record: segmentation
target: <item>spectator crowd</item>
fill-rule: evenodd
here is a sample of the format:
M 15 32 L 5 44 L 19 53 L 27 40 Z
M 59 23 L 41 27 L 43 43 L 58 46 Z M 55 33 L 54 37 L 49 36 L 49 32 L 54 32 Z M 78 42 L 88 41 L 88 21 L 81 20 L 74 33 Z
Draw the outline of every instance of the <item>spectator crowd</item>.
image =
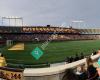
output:
M 63 80 L 100 80 L 100 76 L 99 78 L 100 74 L 100 70 L 99 67 L 95 66 L 94 65 L 95 61 L 92 60 L 91 56 L 87 56 L 89 57 L 86 57 L 86 63 L 85 64 L 81 64 L 74 68 L 68 69 L 66 70 L 64 75 L 62 79 Z M 71 62 L 79 60 L 84 58 L 85 56 L 83 54 L 82 52 L 80 58 L 76 53 L 76 57 L 74 58 L 71 57 L 69 60 L 69 62 Z M 94 55 L 98 52 L 93 52 L 92 55 Z
M 40 26 L 36 27 L 36 26 L 32 27 L 0 27 L 0 35 L 1 35 L 8 40 L 19 41 L 36 41 L 36 40 L 40 41 L 44 41 L 49 39 L 50 38 L 53 40 L 90 40 L 99 39 L 100 37 L 100 35 L 92 34 L 93 35 L 87 34 L 81 34 L 80 31 L 71 27 L 69 28 L 55 27 Z

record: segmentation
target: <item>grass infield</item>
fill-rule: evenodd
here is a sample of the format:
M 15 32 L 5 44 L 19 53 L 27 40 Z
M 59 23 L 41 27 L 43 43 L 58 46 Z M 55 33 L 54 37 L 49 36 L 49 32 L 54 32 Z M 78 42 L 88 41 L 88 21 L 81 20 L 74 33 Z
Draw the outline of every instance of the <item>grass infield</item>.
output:
M 54 42 L 50 42 L 43 52 L 44 52 L 43 56 L 38 60 L 36 60 L 33 56 L 32 58 L 31 51 L 37 47 L 41 48 L 42 42 L 32 43 L 33 42 L 25 43 L 24 42 L 25 48 L 25 49 L 21 51 L 19 50 L 20 51 L 16 51 L 8 50 L 8 47 L 4 47 L 1 49 L 7 61 L 7 63 L 18 64 L 33 65 L 44 63 L 53 63 L 61 61 L 64 61 L 65 60 L 67 56 L 75 56 L 76 52 L 78 54 L 82 53 L 81 52 L 85 54 L 83 55 L 88 55 L 92 53 L 94 49 L 95 50 L 96 50 L 100 49 L 100 40 L 84 40 L 80 41 L 66 41 Z

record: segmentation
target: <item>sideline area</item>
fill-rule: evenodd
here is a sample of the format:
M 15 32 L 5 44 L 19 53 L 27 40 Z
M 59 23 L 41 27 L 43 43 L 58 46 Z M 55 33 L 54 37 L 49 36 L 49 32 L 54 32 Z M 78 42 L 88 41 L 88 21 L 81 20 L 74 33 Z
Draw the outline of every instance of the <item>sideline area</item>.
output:
M 24 71 L 24 76 L 28 77 L 31 76 L 42 76 L 49 75 L 58 74 L 64 72 L 66 69 L 75 67 L 81 64 L 84 64 L 86 62 L 86 58 L 75 62 L 73 62 L 68 64 L 55 67 L 43 68 L 34 69 L 32 68 L 26 68 Z M 100 54 L 98 54 L 91 57 L 93 60 L 94 60 L 100 57 Z
M 75 62 L 74 62 L 67 64 L 54 67 L 42 68 L 36 68 L 38 69 L 30 68 L 26 68 L 23 73 L 24 79 L 25 80 L 62 80 L 62 76 L 63 77 L 66 70 L 67 69 L 77 67 L 79 65 L 87 63 L 86 62 L 86 58 L 83 59 Z M 93 60 L 97 60 L 100 56 L 100 54 L 96 54 L 98 55 L 91 56 L 91 57 Z

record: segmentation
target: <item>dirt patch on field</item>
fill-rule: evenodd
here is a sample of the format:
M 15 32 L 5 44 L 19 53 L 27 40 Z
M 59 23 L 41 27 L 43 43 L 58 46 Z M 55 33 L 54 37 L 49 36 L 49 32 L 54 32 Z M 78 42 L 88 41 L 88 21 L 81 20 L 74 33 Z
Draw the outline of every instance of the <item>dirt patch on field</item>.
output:
M 19 43 L 15 45 L 8 49 L 9 50 L 24 50 L 24 43 Z

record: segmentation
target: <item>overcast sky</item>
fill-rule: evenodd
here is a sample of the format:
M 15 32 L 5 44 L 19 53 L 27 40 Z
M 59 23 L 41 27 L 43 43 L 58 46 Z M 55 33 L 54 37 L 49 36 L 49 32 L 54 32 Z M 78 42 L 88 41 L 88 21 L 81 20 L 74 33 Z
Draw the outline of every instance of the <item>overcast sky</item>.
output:
M 80 23 L 72 23 L 73 20 L 81 20 L 85 22 L 81 23 L 80 24 L 83 28 L 83 26 L 94 27 L 99 27 L 100 25 L 100 0 L 0 0 L 0 20 L 2 16 L 16 16 L 23 17 L 24 21 L 24 24 L 31 25 L 48 25 L 46 24 L 55 25 L 61 25 L 63 24 L 64 26 L 73 25 L 78 25 L 79 28 L 79 24 Z M 7 24 L 7 21 L 9 20 L 5 20 L 4 23 Z M 0 21 L 1 23 L 1 19 Z

